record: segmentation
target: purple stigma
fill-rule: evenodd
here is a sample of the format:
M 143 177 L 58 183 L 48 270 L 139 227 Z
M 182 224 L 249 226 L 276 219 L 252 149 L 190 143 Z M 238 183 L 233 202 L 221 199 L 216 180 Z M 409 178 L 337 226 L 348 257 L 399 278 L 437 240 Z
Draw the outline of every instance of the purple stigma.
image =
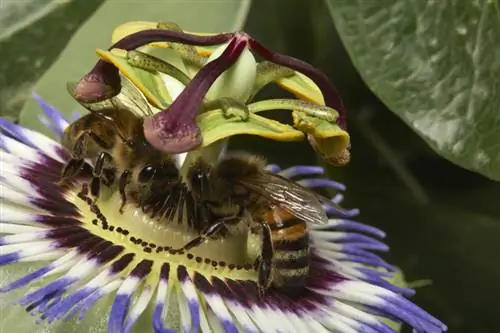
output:
M 247 44 L 247 36 L 242 34 L 236 34 L 224 51 L 218 58 L 205 65 L 195 76 L 189 84 L 168 108 L 159 113 L 144 120 L 144 133 L 147 140 L 155 149 L 169 153 L 180 153 L 188 151 L 195 148 L 201 144 L 202 140 L 201 133 L 195 121 L 197 115 L 201 106 L 205 95 L 218 77 L 235 63 L 243 51 Z

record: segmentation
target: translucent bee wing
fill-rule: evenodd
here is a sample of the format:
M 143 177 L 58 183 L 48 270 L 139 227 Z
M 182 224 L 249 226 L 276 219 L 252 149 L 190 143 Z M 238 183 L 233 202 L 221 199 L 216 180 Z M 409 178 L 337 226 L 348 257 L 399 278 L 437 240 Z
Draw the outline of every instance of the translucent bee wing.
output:
M 290 180 L 283 177 L 265 172 L 260 176 L 245 180 L 239 181 L 240 184 L 255 193 L 269 200 L 271 205 L 275 205 L 307 223 L 314 224 L 324 224 L 328 223 L 328 218 L 322 204 L 326 201 L 331 204 L 329 200 L 320 196 L 314 192 Z
M 119 103 L 120 106 L 129 110 L 137 115 L 141 117 L 145 117 L 153 115 L 153 112 L 147 100 L 137 87 L 132 83 L 129 79 L 120 74 L 122 86 L 120 93 L 115 98 L 115 103 Z

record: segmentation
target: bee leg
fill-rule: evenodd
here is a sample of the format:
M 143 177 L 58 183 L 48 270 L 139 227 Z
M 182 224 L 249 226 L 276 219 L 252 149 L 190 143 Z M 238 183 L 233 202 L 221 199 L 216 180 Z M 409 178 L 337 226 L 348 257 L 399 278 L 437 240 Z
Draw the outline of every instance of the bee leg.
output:
M 120 176 L 118 183 L 119 191 L 121 198 L 122 202 L 120 207 L 119 210 L 120 214 L 123 214 L 123 210 L 126 203 L 126 195 L 125 188 L 128 183 L 130 179 L 131 174 L 130 170 L 125 170 Z
M 204 229 L 199 236 L 198 236 L 183 246 L 182 248 L 178 249 L 178 251 L 181 250 L 188 250 L 195 247 L 200 245 L 206 241 L 210 237 L 216 234 L 221 231 L 226 221 L 222 220 L 218 220 L 213 224 Z
M 64 167 L 62 171 L 61 176 L 59 183 L 60 185 L 64 185 L 67 181 L 75 178 L 82 170 L 85 163 L 86 162 L 82 159 L 78 159 L 74 158 L 76 159 L 71 159 Z
M 247 105 L 233 98 L 228 97 L 224 97 L 216 100 L 211 101 L 207 102 L 203 105 L 206 111 L 218 109 L 222 109 L 223 114 L 226 119 L 229 119 L 234 117 L 238 117 L 240 121 L 244 122 L 248 121 L 250 112 Z
M 96 199 L 98 197 L 100 190 L 100 186 L 101 178 L 103 175 L 104 167 L 106 162 L 108 162 L 112 160 L 112 158 L 109 153 L 105 152 L 101 152 L 96 160 L 95 166 L 93 170 L 93 175 L 90 186 L 92 197 L 93 195 Z
M 271 228 L 265 223 L 261 223 L 262 235 L 262 247 L 261 256 L 258 260 L 258 283 L 261 296 L 263 296 L 266 290 L 270 287 L 272 280 L 272 262 L 274 255 L 274 249 L 272 241 Z
M 103 171 L 103 175 L 102 179 L 104 184 L 109 187 L 110 187 L 114 184 L 116 172 L 117 171 L 113 168 L 114 169 L 106 169 Z

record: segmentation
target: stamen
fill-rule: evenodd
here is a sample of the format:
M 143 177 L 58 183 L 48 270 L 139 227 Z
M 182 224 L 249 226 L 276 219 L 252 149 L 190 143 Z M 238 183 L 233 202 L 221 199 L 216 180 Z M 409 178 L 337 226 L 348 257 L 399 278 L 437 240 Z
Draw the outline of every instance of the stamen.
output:
M 285 55 L 279 53 L 273 52 L 266 48 L 259 42 L 253 38 L 249 37 L 248 41 L 251 49 L 256 51 L 261 56 L 268 61 L 291 68 L 300 72 L 308 77 L 316 83 L 321 91 L 325 101 L 325 105 L 338 111 L 339 115 L 337 122 L 340 127 L 345 130 L 346 129 L 345 110 L 341 97 L 337 90 L 323 72 L 309 64 L 298 59 Z

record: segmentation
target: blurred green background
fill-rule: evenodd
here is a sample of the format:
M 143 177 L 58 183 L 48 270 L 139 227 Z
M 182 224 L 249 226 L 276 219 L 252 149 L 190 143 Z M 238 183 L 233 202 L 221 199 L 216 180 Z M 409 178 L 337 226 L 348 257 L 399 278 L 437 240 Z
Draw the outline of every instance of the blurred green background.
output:
M 95 60 L 93 49 L 108 46 L 112 26 L 130 20 L 174 20 L 187 30 L 209 31 L 228 30 L 240 27 L 275 51 L 286 53 L 309 62 L 325 71 L 340 90 L 348 110 L 348 125 L 352 140 L 352 161 L 347 168 L 330 170 L 332 176 L 347 184 L 346 206 L 361 208 L 361 221 L 381 228 L 387 232 L 387 243 L 392 247 L 387 259 L 402 268 L 408 281 L 430 279 L 432 284 L 419 288 L 414 301 L 447 323 L 450 332 L 485 333 L 496 332 L 500 326 L 498 299 L 500 295 L 500 266 L 497 259 L 500 254 L 500 186 L 487 178 L 459 167 L 436 154 L 417 134 L 379 100 L 365 84 L 344 47 L 326 3 L 322 0 L 184 1 L 151 0 L 146 2 L 110 0 L 39 1 L 33 0 L 23 6 L 8 2 L 2 4 L 0 43 L 2 61 L 0 65 L 0 102 L 2 115 L 18 119 L 23 108 L 23 123 L 35 123 L 37 114 L 36 107 L 28 98 L 34 89 L 51 103 L 69 113 L 77 107 L 68 97 L 64 88 L 65 82 L 78 80 Z M 314 163 L 318 160 L 306 143 L 278 143 L 246 137 L 238 137 L 231 142 L 234 148 L 254 147 L 254 152 L 265 154 L 272 161 L 284 165 Z M 261 96 L 283 94 L 278 88 L 272 87 L 263 92 Z M 343 1 L 329 1 L 331 9 L 347 3 Z M 454 85 L 440 87 L 450 94 L 455 94 Z M 374 55 L 372 61 L 378 66 L 386 61 Z M 393 4 L 399 1 L 381 1 L 381 4 Z M 417 2 L 408 0 L 398 3 L 409 4 Z

